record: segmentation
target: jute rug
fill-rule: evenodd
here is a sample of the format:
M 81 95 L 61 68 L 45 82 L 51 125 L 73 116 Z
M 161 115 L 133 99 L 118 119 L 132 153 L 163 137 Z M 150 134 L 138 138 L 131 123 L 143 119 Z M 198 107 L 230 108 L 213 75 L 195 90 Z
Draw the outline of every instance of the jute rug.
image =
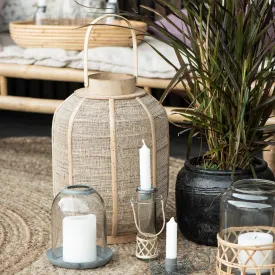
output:
M 50 138 L 9 138 L 0 140 L 0 274 L 10 275 L 14 274 L 27 275 L 86 275 L 90 274 L 101 275 L 109 274 L 116 275 L 150 274 L 150 269 L 147 263 L 137 260 L 134 255 L 135 249 L 135 244 L 120 245 L 110 246 L 115 252 L 115 258 L 105 267 L 93 270 L 81 271 L 61 269 L 50 264 L 47 260 L 45 252 L 50 246 L 50 211 L 52 200 L 51 155 L 51 143 Z M 215 248 L 203 247 L 187 241 L 179 234 L 179 258 L 188 260 L 186 266 L 188 270 L 185 274 L 214 275 Z M 176 176 L 184 162 L 171 158 L 170 163 L 170 195 L 166 210 L 168 218 L 175 216 L 174 201 L 174 189 Z M 206 271 L 198 270 L 202 261 L 201 255 L 209 255 L 210 264 Z M 159 243 L 161 260 L 165 257 L 165 233 L 163 233 Z

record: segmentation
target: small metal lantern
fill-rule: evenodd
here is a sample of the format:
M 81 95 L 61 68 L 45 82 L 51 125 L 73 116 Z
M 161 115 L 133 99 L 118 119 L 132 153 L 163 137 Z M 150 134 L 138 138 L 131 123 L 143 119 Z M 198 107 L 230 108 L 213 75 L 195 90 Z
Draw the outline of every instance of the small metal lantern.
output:
M 61 190 L 54 200 L 52 207 L 52 248 L 47 251 L 47 255 L 50 262 L 55 265 L 61 267 L 75 269 L 86 269 L 99 267 L 104 265 L 111 260 L 113 253 L 111 249 L 107 247 L 106 220 L 106 213 L 103 199 L 92 187 L 81 185 L 74 185 Z
M 234 183 L 231 188 L 222 195 L 220 213 L 220 232 L 218 235 L 218 245 L 216 270 L 218 275 L 225 275 L 238 274 L 243 275 L 248 274 L 263 275 L 275 274 L 275 263 L 273 257 L 275 246 L 274 239 L 275 229 L 274 225 L 275 221 L 274 208 L 275 210 L 275 182 L 258 179 L 252 179 L 248 180 L 241 180 Z
M 133 210 L 135 224 L 137 228 L 138 232 L 136 239 L 136 258 L 143 260 L 150 260 L 154 259 L 158 257 L 158 248 L 157 243 L 158 235 L 160 235 L 163 230 L 165 226 L 165 220 L 164 203 L 162 197 L 156 198 L 156 194 L 157 190 L 156 188 L 149 190 L 143 190 L 137 187 L 137 202 L 131 199 L 131 203 Z M 156 212 L 157 200 L 160 200 L 161 202 L 163 217 L 163 225 L 161 230 L 156 234 Z

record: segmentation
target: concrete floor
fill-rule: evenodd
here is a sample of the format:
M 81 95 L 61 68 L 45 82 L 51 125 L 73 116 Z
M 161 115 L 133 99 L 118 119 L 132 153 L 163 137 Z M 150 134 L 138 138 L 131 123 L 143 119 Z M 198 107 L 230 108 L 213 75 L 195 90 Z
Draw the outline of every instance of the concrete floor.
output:
M 51 131 L 52 115 L 29 113 L 6 111 L 0 111 L 0 138 L 11 137 L 34 136 L 51 136 Z M 188 133 L 177 135 L 182 130 L 170 124 L 170 155 L 177 158 L 185 159 L 186 155 L 187 139 Z M 204 152 L 207 150 L 207 146 L 205 142 L 202 142 L 202 150 L 201 147 L 201 140 L 198 138 L 194 138 L 192 147 L 191 156 L 197 156 L 201 154 L 200 152 Z

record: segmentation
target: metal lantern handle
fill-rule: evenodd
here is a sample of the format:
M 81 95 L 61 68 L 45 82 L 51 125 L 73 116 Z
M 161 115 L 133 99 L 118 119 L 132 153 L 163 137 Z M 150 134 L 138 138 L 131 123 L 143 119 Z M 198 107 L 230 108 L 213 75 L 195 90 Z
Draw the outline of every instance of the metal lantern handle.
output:
M 137 82 L 138 72 L 138 59 L 137 42 L 136 33 L 131 24 L 125 17 L 119 15 L 113 14 L 106 14 L 99 17 L 92 21 L 90 26 L 88 27 L 85 38 L 84 47 L 84 83 L 85 87 L 89 87 L 88 74 L 88 54 L 89 40 L 90 34 L 94 26 L 97 23 L 101 20 L 108 17 L 119 17 L 119 18 L 124 20 L 128 25 L 131 32 L 133 45 L 134 61 L 134 75 L 136 76 L 136 80 Z
M 163 220 L 163 224 L 161 230 L 156 234 L 150 234 L 142 232 L 138 225 L 136 216 L 136 212 L 134 206 L 134 200 L 132 199 L 130 200 L 133 211 L 134 218 L 135 224 L 137 229 L 140 234 L 146 237 L 156 237 L 161 234 L 165 227 L 165 219 L 166 219 L 165 215 L 164 206 L 164 202 L 162 198 L 161 199 L 162 208 Z

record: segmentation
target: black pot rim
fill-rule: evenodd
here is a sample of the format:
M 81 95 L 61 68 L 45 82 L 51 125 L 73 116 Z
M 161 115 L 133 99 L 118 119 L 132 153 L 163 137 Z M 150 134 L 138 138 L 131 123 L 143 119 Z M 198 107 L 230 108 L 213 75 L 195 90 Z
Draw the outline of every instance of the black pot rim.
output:
M 214 170 L 202 168 L 200 167 L 192 165 L 204 157 L 200 156 L 199 157 L 195 157 L 185 161 L 184 166 L 185 169 L 189 171 L 195 172 L 200 174 L 217 175 L 229 176 L 232 174 L 232 170 Z M 262 159 L 254 157 L 254 161 L 257 165 L 255 168 L 255 172 L 256 174 L 262 172 L 267 169 L 267 162 Z M 249 170 L 236 170 L 234 173 L 235 176 L 246 174 L 251 174 L 253 173 Z

